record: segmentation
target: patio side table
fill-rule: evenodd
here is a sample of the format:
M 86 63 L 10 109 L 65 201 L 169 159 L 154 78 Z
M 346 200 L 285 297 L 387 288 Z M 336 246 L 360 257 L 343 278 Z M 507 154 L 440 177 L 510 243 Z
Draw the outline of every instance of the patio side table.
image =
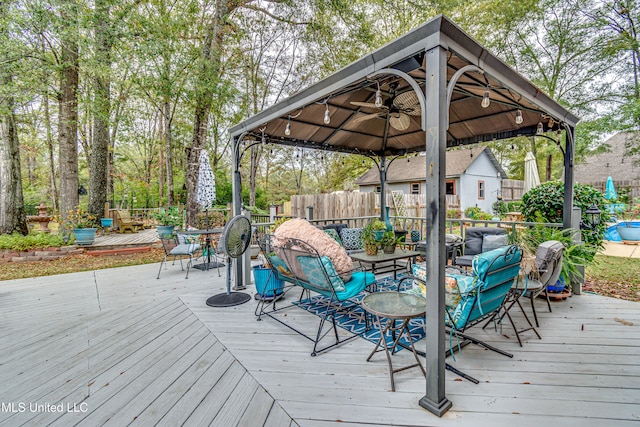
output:
M 389 372 L 392 391 L 395 391 L 394 373 L 415 367 L 419 367 L 426 378 L 426 370 L 418 358 L 408 326 L 409 321 L 415 317 L 424 316 L 426 312 L 426 300 L 418 295 L 395 292 L 376 292 L 366 295 L 362 301 L 363 309 L 375 316 L 380 333 L 380 337 L 375 347 L 366 360 L 369 361 L 375 353 L 385 351 L 389 368 Z M 413 353 L 416 363 L 398 368 L 394 368 L 391 357 L 399 345 L 399 341 L 404 334 L 410 343 L 409 348 Z M 390 345 L 387 341 L 386 336 L 389 331 L 394 339 Z M 382 326 L 382 318 L 387 319 L 386 325 Z M 395 322 L 402 319 L 400 326 Z

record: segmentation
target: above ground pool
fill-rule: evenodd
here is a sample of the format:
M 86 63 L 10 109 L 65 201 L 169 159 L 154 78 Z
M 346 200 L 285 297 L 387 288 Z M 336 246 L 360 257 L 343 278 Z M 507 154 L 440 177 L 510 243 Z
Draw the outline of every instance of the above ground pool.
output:
M 623 240 L 618 232 L 617 227 L 620 226 L 625 226 L 629 225 L 634 228 L 636 227 L 640 228 L 640 221 L 622 221 L 608 227 L 604 234 L 604 239 L 609 241 L 620 242 Z

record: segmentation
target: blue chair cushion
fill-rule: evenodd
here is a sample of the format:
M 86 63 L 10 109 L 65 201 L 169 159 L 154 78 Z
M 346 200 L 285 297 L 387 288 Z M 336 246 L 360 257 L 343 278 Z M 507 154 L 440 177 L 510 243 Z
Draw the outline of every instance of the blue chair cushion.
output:
M 332 288 L 337 293 L 344 292 L 346 288 L 344 283 L 336 271 L 330 259 L 326 256 L 319 257 L 303 256 L 298 256 L 298 262 L 307 281 L 313 286 L 319 289 L 330 293 Z M 330 281 L 327 283 L 327 275 Z
M 369 286 L 375 282 L 375 275 L 370 272 L 363 272 L 354 272 L 348 282 L 344 283 L 345 291 L 336 294 L 339 300 L 343 301 L 347 299 L 351 298 L 364 290 L 368 286 Z

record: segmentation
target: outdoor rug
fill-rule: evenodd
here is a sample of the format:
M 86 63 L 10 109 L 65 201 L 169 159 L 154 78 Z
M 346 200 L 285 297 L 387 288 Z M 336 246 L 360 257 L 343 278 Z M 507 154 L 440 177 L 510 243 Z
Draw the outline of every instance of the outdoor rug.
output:
M 361 336 L 374 344 L 377 343 L 380 336 L 380 331 L 373 317 L 371 317 L 370 330 L 365 332 L 366 328 L 365 319 L 365 312 L 359 304 L 366 294 L 363 292 L 352 298 L 353 303 L 349 302 L 341 304 L 334 302 L 333 308 L 338 307 L 338 311 L 335 315 L 338 326 L 354 334 L 362 334 Z M 314 314 L 324 313 L 330 303 L 328 299 L 318 295 L 293 303 Z M 425 337 L 425 317 L 418 317 L 410 320 L 408 327 L 413 339 L 414 344 Z M 376 280 L 377 291 L 396 291 L 397 287 L 397 282 L 390 277 Z M 401 344 L 409 346 L 409 342 L 405 335 L 400 340 Z M 389 333 L 386 337 L 387 344 L 391 344 L 394 341 Z M 387 320 L 386 318 L 381 318 L 381 324 L 384 326 Z M 398 281 L 403 277 L 398 274 Z M 398 350 L 403 349 L 400 346 Z

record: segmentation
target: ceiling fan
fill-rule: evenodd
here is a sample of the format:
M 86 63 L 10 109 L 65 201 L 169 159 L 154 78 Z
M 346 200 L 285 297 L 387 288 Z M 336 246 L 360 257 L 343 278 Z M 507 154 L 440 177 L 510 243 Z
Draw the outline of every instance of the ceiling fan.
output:
M 399 131 L 403 131 L 409 128 L 410 124 L 410 116 L 421 116 L 421 110 L 417 94 L 412 90 L 395 95 L 395 91 L 399 83 L 395 82 L 390 84 L 391 97 L 385 100 L 382 106 L 378 107 L 374 103 L 351 101 L 352 105 L 379 110 L 378 112 L 371 114 L 366 114 L 358 116 L 351 122 L 355 124 L 364 121 L 376 118 L 385 118 L 388 113 L 390 126 Z

